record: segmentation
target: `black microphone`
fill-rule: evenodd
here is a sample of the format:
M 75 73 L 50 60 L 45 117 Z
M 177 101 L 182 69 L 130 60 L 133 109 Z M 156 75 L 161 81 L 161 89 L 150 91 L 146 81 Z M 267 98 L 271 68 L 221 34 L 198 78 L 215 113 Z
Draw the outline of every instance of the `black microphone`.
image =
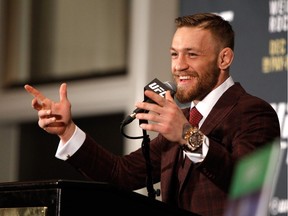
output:
M 163 97 L 165 97 L 166 92 L 168 89 L 171 93 L 172 98 L 176 92 L 177 88 L 174 82 L 167 81 L 163 83 L 156 78 L 153 80 L 144 87 L 144 91 L 147 90 L 151 90 Z M 130 123 L 134 120 L 137 113 L 142 113 L 147 112 L 147 110 L 136 108 L 131 114 L 126 117 L 122 123 L 122 126 L 126 125 Z M 147 97 L 144 97 L 144 102 L 155 103 L 154 101 Z

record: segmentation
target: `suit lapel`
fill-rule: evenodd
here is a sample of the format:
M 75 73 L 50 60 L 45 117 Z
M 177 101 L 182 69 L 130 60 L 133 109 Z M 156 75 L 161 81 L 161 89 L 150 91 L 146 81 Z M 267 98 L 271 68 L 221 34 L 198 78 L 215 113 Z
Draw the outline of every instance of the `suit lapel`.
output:
M 235 83 L 235 85 L 234 85 L 227 90 L 219 99 L 203 123 L 200 129 L 205 135 L 209 135 L 214 128 L 219 124 L 222 122 L 223 118 L 229 114 L 238 101 L 240 96 L 245 93 L 245 90 L 241 87 L 239 83 Z

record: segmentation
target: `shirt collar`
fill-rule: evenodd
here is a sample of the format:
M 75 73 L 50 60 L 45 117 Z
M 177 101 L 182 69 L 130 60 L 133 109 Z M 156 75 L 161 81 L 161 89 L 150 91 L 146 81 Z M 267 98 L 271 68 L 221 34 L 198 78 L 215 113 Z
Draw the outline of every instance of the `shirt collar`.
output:
M 225 91 L 233 85 L 234 85 L 234 82 L 231 76 L 230 76 L 219 86 L 215 89 L 210 92 L 203 100 L 198 102 L 196 106 L 197 110 L 201 113 L 203 117 L 201 121 L 200 120 L 199 125 L 200 127 L 210 112 L 213 107 Z M 195 105 L 193 101 L 191 103 L 191 107 L 192 109 Z

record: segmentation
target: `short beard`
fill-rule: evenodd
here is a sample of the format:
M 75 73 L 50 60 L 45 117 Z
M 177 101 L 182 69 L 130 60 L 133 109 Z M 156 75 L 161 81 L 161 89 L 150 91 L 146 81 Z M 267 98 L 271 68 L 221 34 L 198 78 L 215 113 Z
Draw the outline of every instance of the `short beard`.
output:
M 220 70 L 218 69 L 213 72 L 215 73 L 206 74 L 202 77 L 198 77 L 198 81 L 195 86 L 194 88 L 188 88 L 190 89 L 185 88 L 177 87 L 177 91 L 175 96 L 179 102 L 184 104 L 185 103 L 191 102 L 195 100 L 201 100 L 208 94 L 213 90 L 217 83 L 220 72 Z

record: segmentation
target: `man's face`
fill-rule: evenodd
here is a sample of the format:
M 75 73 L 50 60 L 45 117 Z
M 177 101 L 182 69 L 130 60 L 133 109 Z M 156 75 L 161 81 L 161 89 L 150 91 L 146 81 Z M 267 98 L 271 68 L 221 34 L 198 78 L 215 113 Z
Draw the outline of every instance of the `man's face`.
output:
M 174 35 L 170 51 L 171 53 L 171 64 L 172 74 L 177 84 L 177 89 L 176 98 L 182 103 L 186 103 L 195 100 L 201 100 L 212 90 L 218 85 L 218 79 L 220 72 L 217 61 L 220 50 L 219 45 L 210 32 L 210 31 L 194 27 L 182 27 L 177 29 Z

